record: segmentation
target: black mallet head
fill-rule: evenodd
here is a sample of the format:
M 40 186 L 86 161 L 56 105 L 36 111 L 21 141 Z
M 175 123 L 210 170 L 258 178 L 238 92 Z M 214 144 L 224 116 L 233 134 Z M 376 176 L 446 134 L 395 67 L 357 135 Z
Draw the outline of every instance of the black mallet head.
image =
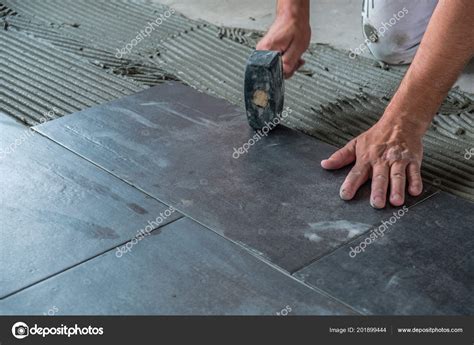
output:
M 269 122 L 273 121 L 276 117 L 280 115 L 283 109 L 284 95 L 284 84 L 283 69 L 280 52 L 275 51 L 255 50 L 248 59 L 245 72 L 244 91 L 244 95 L 246 110 L 248 121 L 251 127 L 257 130 L 261 129 Z

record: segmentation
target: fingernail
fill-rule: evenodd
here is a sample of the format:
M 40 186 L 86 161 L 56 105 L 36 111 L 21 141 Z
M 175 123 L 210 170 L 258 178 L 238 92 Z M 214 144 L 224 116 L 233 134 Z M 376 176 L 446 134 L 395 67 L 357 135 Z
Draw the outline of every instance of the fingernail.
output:
M 402 198 L 400 194 L 396 193 L 397 194 L 393 194 L 391 198 L 392 200 L 396 202 L 401 201 Z
M 411 186 L 409 189 L 411 195 L 418 196 L 420 193 L 421 195 L 422 190 L 422 186 L 418 185 L 414 186 Z
M 344 200 L 350 200 L 350 196 L 347 190 L 342 188 L 340 190 L 340 198 Z
M 378 196 L 371 199 L 370 205 L 374 208 L 378 208 L 377 209 L 385 207 L 384 206 L 384 202 L 382 198 Z

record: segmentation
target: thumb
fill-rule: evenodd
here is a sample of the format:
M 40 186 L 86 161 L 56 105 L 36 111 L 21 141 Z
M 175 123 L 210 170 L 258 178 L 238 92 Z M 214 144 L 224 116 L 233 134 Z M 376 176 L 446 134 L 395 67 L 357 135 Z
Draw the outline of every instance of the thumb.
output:
M 338 169 L 343 167 L 351 163 L 356 159 L 355 148 L 356 140 L 351 140 L 347 145 L 337 151 L 327 159 L 322 161 L 321 165 L 324 169 L 331 170 Z

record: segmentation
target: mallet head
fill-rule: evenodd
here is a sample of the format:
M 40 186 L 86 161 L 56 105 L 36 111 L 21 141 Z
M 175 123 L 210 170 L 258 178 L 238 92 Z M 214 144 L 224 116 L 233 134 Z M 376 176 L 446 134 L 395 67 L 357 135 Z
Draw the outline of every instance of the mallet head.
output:
M 283 109 L 284 95 L 284 84 L 283 69 L 280 52 L 275 51 L 256 50 L 248 57 L 245 73 L 244 90 L 244 95 L 246 110 L 248 121 L 251 127 L 258 130 L 265 126 L 266 123 L 270 122 L 280 115 Z

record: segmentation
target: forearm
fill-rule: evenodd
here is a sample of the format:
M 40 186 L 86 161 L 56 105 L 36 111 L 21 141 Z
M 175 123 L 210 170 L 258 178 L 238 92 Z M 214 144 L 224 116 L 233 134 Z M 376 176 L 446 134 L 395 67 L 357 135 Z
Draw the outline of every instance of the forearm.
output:
M 306 22 L 309 26 L 310 10 L 310 0 L 278 0 L 277 7 L 277 12 L 276 10 L 277 17 L 285 18 L 291 20 L 296 20 Z
M 414 60 L 395 95 L 386 110 L 382 120 L 391 122 L 400 123 L 413 128 L 420 134 L 424 133 L 429 126 L 438 109 L 457 79 L 466 64 L 474 55 L 474 30 L 472 19 L 474 15 L 474 0 L 440 0 L 431 20 Z

